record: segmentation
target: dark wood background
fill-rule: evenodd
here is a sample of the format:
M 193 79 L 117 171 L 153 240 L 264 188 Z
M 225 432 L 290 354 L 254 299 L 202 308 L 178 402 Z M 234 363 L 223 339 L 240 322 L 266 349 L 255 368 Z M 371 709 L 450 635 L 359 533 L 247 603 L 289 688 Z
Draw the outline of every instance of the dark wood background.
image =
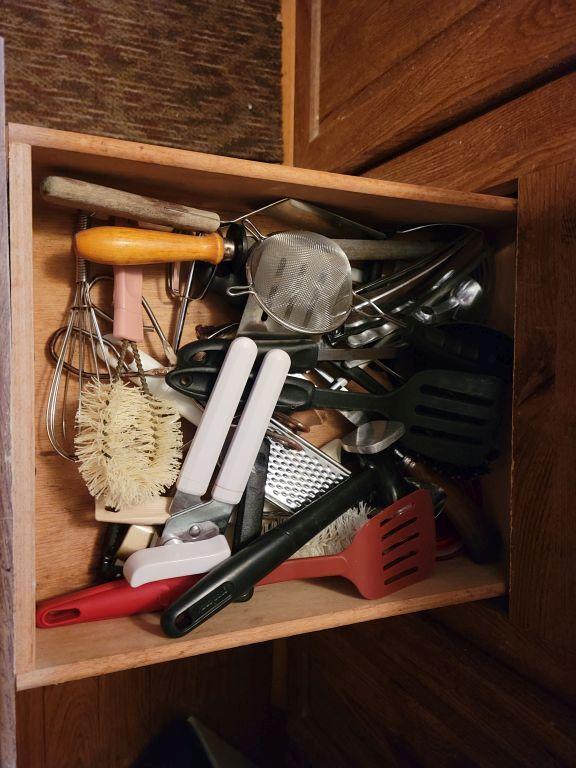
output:
M 288 731 L 297 765 L 432 768 L 436 766 L 571 766 L 576 764 L 576 640 L 574 625 L 576 527 L 573 512 L 576 423 L 570 410 L 573 357 L 567 347 L 573 337 L 574 291 L 574 184 L 576 77 L 576 6 L 572 0 L 460 0 L 452 3 L 418 0 L 359 0 L 354 3 L 302 0 L 296 4 L 294 164 L 363 174 L 376 178 L 466 190 L 518 195 L 520 208 L 517 301 L 519 316 L 515 394 L 514 483 L 511 522 L 510 600 L 476 603 L 288 640 L 291 689 L 288 711 Z
M 7 117 L 11 121 L 234 156 L 276 162 L 282 162 L 280 103 L 280 0 L 121 0 L 0 0 L 0 35 L 6 39 L 6 77 Z
M 571 71 L 576 63 L 576 4 L 571 0 L 402 0 L 297 0 L 295 165 L 358 174 L 415 147 Z

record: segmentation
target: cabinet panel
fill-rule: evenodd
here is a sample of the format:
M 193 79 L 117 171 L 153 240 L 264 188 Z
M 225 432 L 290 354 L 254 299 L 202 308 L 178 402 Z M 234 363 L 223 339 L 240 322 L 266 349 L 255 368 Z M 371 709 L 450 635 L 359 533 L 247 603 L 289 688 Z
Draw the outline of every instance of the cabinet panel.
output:
M 536 766 L 558 767 L 573 765 L 576 759 L 575 720 L 573 709 L 492 658 L 478 647 L 430 620 L 427 615 L 414 615 L 290 640 L 289 655 L 291 691 L 287 731 L 298 752 L 306 754 L 302 766 L 312 763 L 317 768 L 360 765 L 364 768 L 379 768 L 383 765 L 416 768 L 436 768 Z
M 576 73 L 570 73 L 482 115 L 369 170 L 366 175 L 370 177 L 412 183 L 435 184 L 454 189 L 498 192 L 504 193 L 516 190 L 516 179 L 541 167 L 555 164 L 574 157 L 576 144 Z
M 576 6 L 568 0 L 518 0 L 477 2 L 466 0 L 450 3 L 404 0 L 352 3 L 305 0 L 297 4 L 296 45 L 295 145 L 294 164 L 343 172 L 360 172 L 550 80 L 568 70 L 576 60 Z
M 574 523 L 574 474 L 576 454 L 576 419 L 574 405 L 576 370 L 574 351 L 574 320 L 576 285 L 576 163 L 572 161 L 522 177 L 519 182 L 519 213 L 514 404 L 510 590 L 510 613 L 514 621 L 560 651 L 576 654 L 576 625 L 573 619 L 576 600 L 576 569 L 574 565 L 576 530 Z

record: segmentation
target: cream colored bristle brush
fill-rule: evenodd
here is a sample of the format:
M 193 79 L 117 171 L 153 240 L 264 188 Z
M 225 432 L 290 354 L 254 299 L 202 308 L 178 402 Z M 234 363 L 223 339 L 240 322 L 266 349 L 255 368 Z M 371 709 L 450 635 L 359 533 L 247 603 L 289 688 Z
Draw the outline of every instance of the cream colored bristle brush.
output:
M 87 386 L 77 417 L 76 452 L 80 473 L 92 495 L 106 504 L 115 507 L 139 505 L 160 494 L 177 480 L 181 462 L 182 436 L 178 412 L 170 401 L 153 396 L 148 389 L 137 345 L 143 338 L 140 297 L 141 275 L 123 267 L 115 269 L 114 316 L 114 335 L 123 339 L 116 375 L 110 382 L 92 380 Z M 140 380 L 140 386 L 123 381 L 121 375 L 130 345 Z M 139 284 L 131 286 L 131 280 Z

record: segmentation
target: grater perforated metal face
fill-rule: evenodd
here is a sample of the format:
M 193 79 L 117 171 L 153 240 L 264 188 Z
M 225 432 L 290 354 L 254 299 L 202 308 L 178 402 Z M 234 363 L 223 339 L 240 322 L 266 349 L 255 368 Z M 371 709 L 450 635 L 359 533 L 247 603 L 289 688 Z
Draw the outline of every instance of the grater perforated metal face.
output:
M 310 443 L 274 421 L 274 430 L 289 438 L 291 442 L 299 445 L 300 450 L 291 447 L 284 441 L 271 440 L 266 486 L 266 499 L 286 512 L 291 513 L 325 493 L 348 477 L 350 473 L 346 468 Z

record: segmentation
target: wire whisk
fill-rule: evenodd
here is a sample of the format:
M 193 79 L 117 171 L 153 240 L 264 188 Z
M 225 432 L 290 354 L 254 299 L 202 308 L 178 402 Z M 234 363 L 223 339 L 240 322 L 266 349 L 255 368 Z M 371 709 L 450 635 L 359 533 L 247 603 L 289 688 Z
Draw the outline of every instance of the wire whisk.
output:
M 77 414 L 82 408 L 82 394 L 87 378 L 87 369 L 90 373 L 90 377 L 99 381 L 102 374 L 110 377 L 111 373 L 105 346 L 99 326 L 94 306 L 91 302 L 86 260 L 75 256 L 76 274 L 74 299 L 69 309 L 68 320 L 61 344 L 49 392 L 46 410 L 46 427 L 49 441 L 60 456 L 75 461 L 74 441 Z M 89 214 L 79 211 L 76 227 L 76 231 L 87 229 L 89 222 Z

